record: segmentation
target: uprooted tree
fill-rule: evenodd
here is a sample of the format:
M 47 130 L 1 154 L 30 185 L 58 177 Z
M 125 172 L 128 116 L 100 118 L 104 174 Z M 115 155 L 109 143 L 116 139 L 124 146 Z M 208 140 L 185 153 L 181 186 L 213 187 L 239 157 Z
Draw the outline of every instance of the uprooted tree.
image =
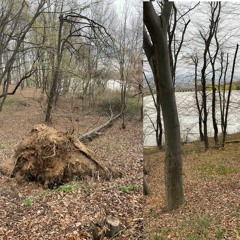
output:
M 107 179 L 112 176 L 113 171 L 112 171 L 104 165 L 103 161 L 99 160 L 92 151 L 91 151 L 75 136 L 73 134 L 61 132 L 53 128 L 42 124 L 40 124 L 33 127 L 29 133 L 16 148 L 14 156 L 10 159 L 8 164 L 12 165 L 10 176 L 15 177 L 19 180 L 33 181 L 41 184 L 47 188 L 53 188 L 73 180 L 74 179 L 85 179 L 91 177 Z

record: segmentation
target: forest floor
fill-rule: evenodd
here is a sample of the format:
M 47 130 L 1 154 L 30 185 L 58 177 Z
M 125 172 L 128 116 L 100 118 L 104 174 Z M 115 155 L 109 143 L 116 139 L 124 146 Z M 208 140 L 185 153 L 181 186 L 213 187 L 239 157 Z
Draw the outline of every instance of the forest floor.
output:
M 170 213 L 166 212 L 165 207 L 164 180 L 164 169 L 163 165 L 164 159 L 164 152 L 160 151 L 155 148 L 144 148 L 144 158 L 149 168 L 149 173 L 147 177 L 151 194 L 145 197 L 144 218 L 144 239 L 153 240 L 169 239 L 184 240 L 204 240 L 231 239 L 233 240 L 240 239 L 240 143 L 226 144 L 224 149 L 219 149 L 213 148 L 205 152 L 201 142 L 197 141 L 183 145 L 183 166 L 185 197 L 185 204 Z M 240 134 L 228 136 L 228 140 L 240 140 Z
M 127 117 L 126 129 L 121 129 L 121 119 L 117 120 L 114 125 L 107 129 L 98 137 L 89 142 L 85 143 L 90 150 L 94 151 L 96 155 L 122 173 L 122 177 L 106 180 L 73 181 L 54 190 L 44 189 L 39 185 L 32 182 L 19 184 L 16 180 L 5 175 L 0 170 L 0 239 L 83 239 L 92 239 L 92 229 L 95 224 L 102 223 L 107 216 L 117 217 L 121 222 L 124 228 L 119 234 L 111 239 L 142 239 L 142 228 L 143 224 L 142 211 L 143 202 L 142 193 L 142 166 L 143 162 L 142 149 L 142 123 L 138 117 Z M 25 89 L 12 96 L 8 96 L 3 110 L 0 114 L 0 162 L 4 162 L 14 154 L 14 147 L 26 136 L 33 126 L 44 122 L 45 99 L 41 99 L 41 93 L 32 89 Z M 105 122 L 109 117 L 87 107 L 83 109 L 83 100 L 63 97 L 59 101 L 58 105 L 54 112 L 51 126 L 61 131 L 70 131 L 74 130 L 74 134 L 81 135 L 91 129 Z

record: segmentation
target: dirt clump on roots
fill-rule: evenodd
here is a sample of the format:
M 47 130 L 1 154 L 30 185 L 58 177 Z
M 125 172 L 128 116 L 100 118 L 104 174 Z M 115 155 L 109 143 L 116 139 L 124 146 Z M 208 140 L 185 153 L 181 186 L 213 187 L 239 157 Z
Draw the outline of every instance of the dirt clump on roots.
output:
M 70 134 L 61 132 L 51 127 L 41 124 L 39 125 L 35 125 L 30 132 L 16 148 L 15 153 L 11 161 L 14 162 L 12 171 L 11 172 L 11 177 L 15 177 L 22 180 L 38 182 L 47 188 L 53 188 L 73 180 L 74 179 L 84 179 L 88 177 L 97 177 L 108 178 L 110 175 L 110 170 L 103 165 L 86 146 L 79 141 L 78 138 Z

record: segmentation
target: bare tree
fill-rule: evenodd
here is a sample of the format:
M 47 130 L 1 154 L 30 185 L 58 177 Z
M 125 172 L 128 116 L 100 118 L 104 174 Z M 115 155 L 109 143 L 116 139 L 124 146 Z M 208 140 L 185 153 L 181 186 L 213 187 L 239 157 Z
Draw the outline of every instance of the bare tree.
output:
M 212 77 L 211 81 L 212 85 L 212 120 L 214 131 L 214 136 L 215 146 L 218 146 L 218 128 L 216 116 L 216 62 L 219 51 L 220 45 L 218 39 L 217 32 L 218 34 L 218 28 L 221 10 L 221 2 L 217 3 L 216 2 L 216 6 L 214 3 L 210 3 L 211 7 L 211 11 L 213 12 L 212 16 L 211 23 L 215 25 L 213 28 L 213 35 L 215 42 L 215 50 L 212 54 L 210 48 L 208 48 L 208 53 L 212 70 Z
M 173 9 L 172 13 L 170 17 L 170 23 L 168 29 L 168 33 L 169 45 L 168 43 L 170 58 L 170 62 L 172 74 L 173 83 L 175 86 L 176 78 L 176 73 L 177 65 L 182 47 L 185 40 L 185 34 L 191 20 L 189 18 L 188 14 L 198 6 L 200 2 L 199 2 L 192 7 L 190 6 L 180 12 L 177 8 L 174 2 L 173 5 Z M 187 19 L 184 18 L 186 17 Z
M 112 37 L 114 43 L 113 46 L 113 50 L 110 57 L 112 66 L 117 72 L 116 77 L 118 77 L 120 85 L 120 100 L 122 116 L 122 129 L 126 128 L 125 116 L 128 109 L 128 101 L 130 98 L 130 92 L 134 91 L 134 93 L 131 97 L 139 96 L 138 100 L 141 101 L 142 87 L 142 58 L 141 54 L 142 38 L 142 30 L 141 26 L 142 22 L 142 15 L 139 9 L 139 5 L 132 5 L 128 1 L 124 1 L 115 17 L 115 23 L 118 25 L 110 26 L 109 31 Z
M 227 131 L 228 117 L 230 102 L 231 95 L 232 89 L 233 80 L 235 69 L 236 62 L 239 45 L 238 43 L 236 46 L 233 62 L 231 73 L 231 76 L 229 84 L 229 88 L 227 96 L 227 99 L 225 99 L 225 93 L 226 81 L 224 81 L 224 93 L 223 97 L 224 99 L 223 106 L 221 103 L 221 117 L 222 135 L 222 146 L 223 148 L 225 143 Z M 227 63 L 226 68 L 227 70 L 228 61 L 227 59 Z M 226 74 L 226 71 L 225 72 Z M 226 78 L 226 75 L 225 76 Z
M 152 2 L 144 2 L 144 23 L 152 40 L 147 41 L 150 45 L 144 47 L 145 52 L 150 52 L 152 57 L 156 62 L 156 74 L 157 84 L 156 88 L 159 89 L 160 105 L 161 103 L 164 124 L 166 148 L 165 165 L 165 177 L 166 199 L 167 210 L 170 211 L 176 208 L 184 202 L 184 198 L 182 178 L 182 160 L 181 145 L 180 128 L 175 96 L 172 79 L 168 47 L 167 36 L 167 31 L 169 24 L 169 19 L 171 12 L 173 3 L 164 0 L 162 11 L 160 17 L 157 14 L 154 8 Z
M 191 56 L 195 69 L 194 79 L 195 85 L 195 96 L 197 108 L 199 116 L 199 125 L 200 139 L 204 141 L 205 149 L 209 149 L 208 132 L 208 127 L 209 129 L 208 120 L 209 111 L 211 108 L 212 124 L 214 132 L 214 138 L 215 146 L 219 146 L 219 139 L 218 120 L 217 116 L 218 108 L 220 109 L 220 119 L 223 138 L 222 145 L 223 147 L 226 135 L 224 131 L 225 120 L 227 120 L 226 114 L 226 109 L 229 108 L 232 85 L 232 79 L 230 79 L 229 85 L 231 90 L 227 92 L 226 86 L 227 82 L 227 76 L 229 60 L 229 53 L 227 54 L 226 65 L 224 68 L 224 53 L 223 55 L 227 37 L 221 33 L 221 16 L 224 12 L 222 2 L 210 2 L 205 6 L 209 6 L 208 11 L 208 20 L 209 26 L 206 22 L 203 26 L 199 26 L 199 31 L 201 38 L 203 41 L 203 51 L 202 58 L 198 57 L 202 54 L 195 53 Z M 234 73 L 237 51 L 236 49 L 233 64 L 232 72 Z M 200 82 L 201 86 L 199 86 L 198 77 L 200 75 Z M 198 68 L 202 68 L 199 75 Z M 209 107 L 210 97 L 211 95 L 211 104 Z M 217 101 L 219 98 L 219 107 Z
M 195 88 L 194 89 L 196 104 L 197 109 L 198 113 L 198 122 L 200 138 L 201 141 L 204 141 L 204 137 L 202 125 L 203 119 L 202 121 L 202 116 L 203 106 L 199 101 L 199 92 L 200 94 L 198 83 L 198 58 L 197 54 L 192 56 L 191 55 L 192 62 L 193 60 L 195 70 L 194 77 L 194 84 Z
M 201 75 L 201 106 L 199 106 L 199 102 L 196 89 L 197 88 L 196 83 L 197 85 L 196 76 L 196 70 L 198 62 L 197 58 L 193 56 L 192 60 L 194 61 L 195 69 L 195 93 L 199 116 L 199 122 L 201 118 L 202 123 L 204 124 L 199 123 L 200 136 L 201 140 L 203 138 L 204 142 L 205 150 L 209 149 L 208 129 L 208 115 L 209 113 L 207 103 L 207 81 L 208 67 L 209 63 L 211 64 L 212 72 L 211 71 L 212 76 L 211 80 L 212 84 L 212 119 L 214 130 L 214 136 L 216 146 L 218 143 L 218 130 L 216 116 L 216 100 L 215 83 L 216 79 L 215 74 L 215 66 L 218 53 L 219 49 L 219 43 L 217 38 L 218 26 L 220 17 L 221 9 L 221 3 L 217 2 L 215 3 L 211 2 L 210 5 L 210 20 L 209 18 L 210 24 L 206 31 L 202 30 L 204 29 L 199 30 L 200 35 L 204 43 L 204 47 L 202 60 Z M 213 54 L 211 49 L 214 39 L 216 42 L 216 47 Z M 203 125 L 203 137 L 201 127 Z
M 59 21 L 58 36 L 56 54 L 56 62 L 55 66 L 53 70 L 52 83 L 48 100 L 48 104 L 46 113 L 45 122 L 50 123 L 51 119 L 52 110 L 58 93 L 57 90 L 58 89 L 60 69 L 62 61 L 64 51 L 67 47 L 75 49 L 77 48 L 71 43 L 71 39 L 76 38 L 85 39 L 80 42 L 80 46 L 90 44 L 85 40 L 87 39 L 91 41 L 93 39 L 99 38 L 100 39 L 104 39 L 104 35 L 108 35 L 107 31 L 106 31 L 105 27 L 91 19 L 80 11 L 80 12 L 71 12 L 61 13 L 59 16 Z M 90 5 L 83 7 L 83 9 L 90 7 Z M 69 25 L 68 29 L 65 25 Z
M 2 96 L 0 107 L 0 112 L 2 109 L 2 107 L 7 96 L 11 79 L 11 71 L 16 61 L 18 55 L 20 51 L 23 51 L 22 46 L 27 34 L 32 27 L 35 21 L 39 15 L 42 11 L 46 0 L 41 0 L 36 8 L 35 13 L 31 16 L 31 20 L 25 24 L 20 27 L 19 23 L 24 13 L 25 8 L 28 8 L 26 1 L 22 1 L 17 11 L 13 13 L 14 17 L 11 16 L 11 8 L 12 10 L 14 5 L 16 7 L 12 1 L 8 2 L 10 6 L 5 5 L 8 10 L 5 15 L 1 15 L 3 23 L 1 26 L 4 34 L 1 36 L 6 38 L 4 40 L 2 43 L 2 46 L 0 54 L 1 59 L 4 51 L 8 51 L 8 57 L 5 61 L 4 66 L 1 72 L 0 77 L 0 82 L 3 83 L 3 88 L 1 96 Z M 5 14 L 5 11 L 2 12 Z

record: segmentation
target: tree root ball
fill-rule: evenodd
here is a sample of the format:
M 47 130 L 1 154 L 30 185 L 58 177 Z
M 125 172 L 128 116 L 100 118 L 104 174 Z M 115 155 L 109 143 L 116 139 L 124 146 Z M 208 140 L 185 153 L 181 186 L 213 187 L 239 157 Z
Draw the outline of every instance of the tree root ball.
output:
M 110 172 L 95 156 L 86 146 L 79 141 L 77 137 L 56 130 L 43 124 L 41 124 L 33 127 L 33 128 L 23 141 L 16 147 L 14 156 L 13 157 L 13 161 L 15 162 L 11 177 L 15 177 L 29 181 L 35 181 L 43 185 L 48 188 L 52 188 L 71 181 L 75 178 L 79 179 L 83 179 L 87 177 L 96 177 L 109 178 Z

